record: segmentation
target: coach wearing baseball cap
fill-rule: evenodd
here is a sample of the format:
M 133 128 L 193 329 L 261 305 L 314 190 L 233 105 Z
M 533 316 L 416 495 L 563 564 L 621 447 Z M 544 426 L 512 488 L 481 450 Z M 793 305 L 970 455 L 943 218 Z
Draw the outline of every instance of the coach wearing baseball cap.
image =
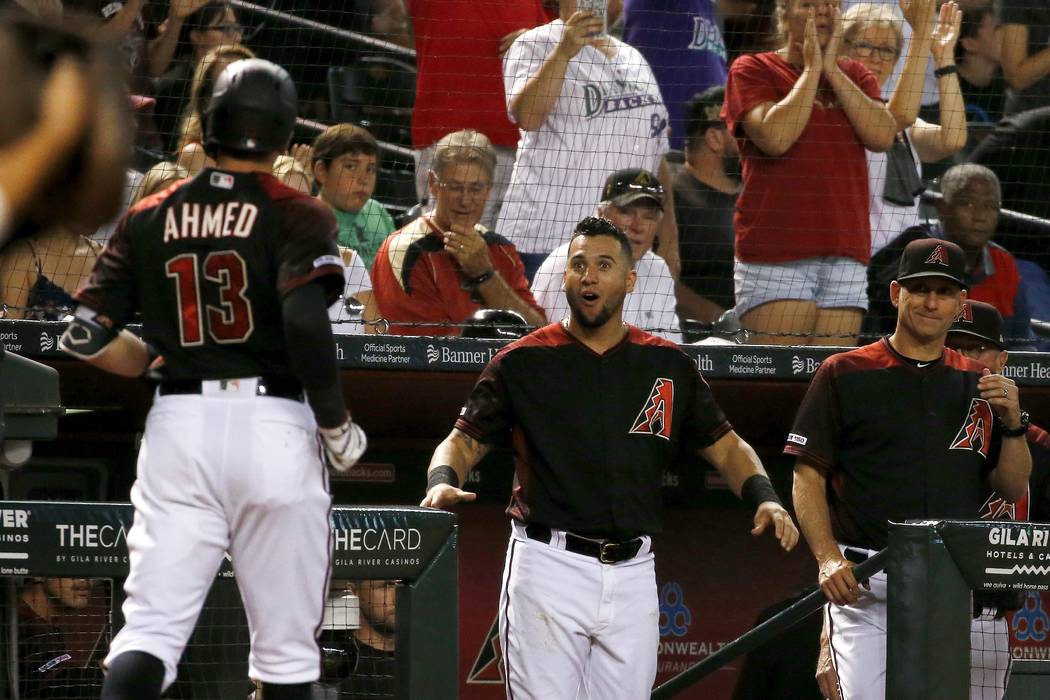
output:
M 858 700 L 884 700 L 886 691 L 886 572 L 873 575 L 865 589 L 860 588 L 851 568 L 888 545 L 889 523 L 917 519 L 974 519 L 990 484 L 1006 501 L 1016 501 L 1026 494 L 1031 465 L 1015 383 L 1001 374 L 993 374 L 976 362 L 944 347 L 948 330 L 965 307 L 965 252 L 952 242 L 926 238 L 909 242 L 902 251 L 895 280 L 889 284 L 889 297 L 898 314 L 894 333 L 871 344 L 827 358 L 814 376 L 787 439 L 784 453 L 795 457 L 794 502 L 802 530 L 818 564 L 818 581 L 830 603 L 825 610 L 831 652 L 840 687 L 821 689 L 830 696 Z
M 597 214 L 613 223 L 625 233 L 629 241 L 637 280 L 633 292 L 629 293 L 624 303 L 623 318 L 625 322 L 674 342 L 682 342 L 676 307 L 676 286 L 666 262 L 652 251 L 653 243 L 664 216 L 664 188 L 653 174 L 641 167 L 616 170 L 608 176 L 599 195 Z M 531 290 L 535 299 L 545 310 L 551 322 L 569 317 L 569 307 L 563 286 L 569 245 L 567 241 L 551 252 L 536 271 Z

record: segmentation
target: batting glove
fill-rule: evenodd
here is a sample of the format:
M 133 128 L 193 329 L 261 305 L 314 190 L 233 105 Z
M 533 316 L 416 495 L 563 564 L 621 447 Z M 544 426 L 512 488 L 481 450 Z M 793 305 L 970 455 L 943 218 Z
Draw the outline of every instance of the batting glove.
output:
M 360 426 L 347 419 L 342 425 L 335 428 L 319 428 L 319 433 L 322 439 L 326 458 L 330 466 L 338 472 L 345 472 L 352 468 L 367 448 L 367 438 Z

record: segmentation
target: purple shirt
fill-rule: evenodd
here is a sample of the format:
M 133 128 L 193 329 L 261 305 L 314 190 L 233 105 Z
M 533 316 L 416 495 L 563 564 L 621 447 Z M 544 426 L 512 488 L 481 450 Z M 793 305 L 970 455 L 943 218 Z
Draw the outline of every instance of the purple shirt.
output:
M 714 0 L 624 0 L 624 41 L 638 49 L 648 61 L 660 87 L 664 103 L 670 114 L 672 148 L 683 149 L 685 133 L 685 105 L 693 95 L 713 85 L 724 85 L 727 77 L 726 49 L 715 12 Z

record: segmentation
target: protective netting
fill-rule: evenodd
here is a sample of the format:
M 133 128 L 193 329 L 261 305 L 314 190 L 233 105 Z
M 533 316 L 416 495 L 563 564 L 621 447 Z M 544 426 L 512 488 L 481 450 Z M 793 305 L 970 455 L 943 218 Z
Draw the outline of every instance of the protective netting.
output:
M 310 0 L 203 2 L 94 3 L 65 2 L 105 22 L 106 35 L 126 49 L 135 117 L 136 157 L 126 185 L 129 203 L 211 163 L 203 147 L 202 112 L 218 72 L 235 59 L 258 55 L 286 67 L 298 86 L 300 122 L 288 153 L 277 160 L 273 172 L 289 186 L 320 196 L 336 212 L 348 267 L 346 299 L 331 311 L 339 332 L 457 334 L 479 308 L 510 309 L 534 326 L 570 313 L 562 287 L 567 245 L 579 220 L 598 213 L 627 231 L 637 279 L 625 305 L 626 320 L 672 339 L 690 341 L 743 324 L 753 342 L 855 344 L 892 330 L 897 316 L 890 290 L 905 242 L 930 236 L 958 242 L 966 252 L 969 294 L 1000 309 L 1013 348 L 1042 347 L 1042 319 L 1050 319 L 1046 146 L 1050 113 L 1050 12 L 1040 0 L 962 0 L 956 5 L 927 0 L 873 2 L 784 0 L 635 0 L 583 3 L 593 14 L 575 14 L 575 1 L 361 0 L 336 5 Z M 8 248 L 0 261 L 8 317 L 61 318 L 113 227 L 96 230 L 50 229 Z M 811 10 L 813 39 L 805 49 Z

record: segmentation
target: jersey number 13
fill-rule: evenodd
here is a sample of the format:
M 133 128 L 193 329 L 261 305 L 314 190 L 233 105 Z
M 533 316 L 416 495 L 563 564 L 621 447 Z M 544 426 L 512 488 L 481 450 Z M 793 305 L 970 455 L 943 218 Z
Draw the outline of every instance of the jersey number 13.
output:
M 236 251 L 227 250 L 210 252 L 205 258 L 201 267 L 197 253 L 180 255 L 169 260 L 165 267 L 167 276 L 175 281 L 179 316 L 181 346 L 197 346 L 203 344 L 205 322 L 210 336 L 215 342 L 222 344 L 243 342 L 252 334 L 254 327 L 251 302 L 245 295 L 247 287 L 247 271 L 244 259 Z M 202 313 L 201 284 L 201 270 L 205 282 L 217 286 L 220 306 L 205 305 L 206 314 Z

